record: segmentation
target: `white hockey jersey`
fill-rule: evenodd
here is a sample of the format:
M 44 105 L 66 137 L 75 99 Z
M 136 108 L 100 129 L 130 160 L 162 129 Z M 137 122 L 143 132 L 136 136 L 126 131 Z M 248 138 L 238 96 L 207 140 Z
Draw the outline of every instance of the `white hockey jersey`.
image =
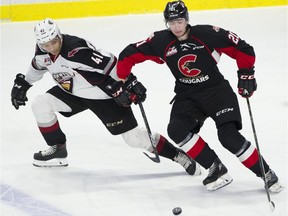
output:
M 82 98 L 93 99 L 106 99 L 111 98 L 109 92 L 107 92 L 106 86 L 119 79 L 116 74 L 116 66 L 117 58 L 112 54 L 101 49 L 97 49 L 89 42 L 79 37 L 62 34 L 62 47 L 59 55 L 55 57 L 42 50 L 36 45 L 35 55 L 32 61 L 25 78 L 28 83 L 32 84 L 43 77 L 44 73 L 49 72 L 56 84 L 66 92 Z

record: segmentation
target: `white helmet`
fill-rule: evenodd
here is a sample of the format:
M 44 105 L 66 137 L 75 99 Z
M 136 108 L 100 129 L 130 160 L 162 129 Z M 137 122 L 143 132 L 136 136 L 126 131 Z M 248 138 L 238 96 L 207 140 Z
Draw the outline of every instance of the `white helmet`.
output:
M 35 27 L 34 26 L 34 31 L 37 43 L 40 44 L 46 43 L 52 40 L 57 36 L 59 36 L 61 39 L 61 34 L 59 29 L 56 23 L 50 18 L 46 18 L 46 19 L 37 23 Z

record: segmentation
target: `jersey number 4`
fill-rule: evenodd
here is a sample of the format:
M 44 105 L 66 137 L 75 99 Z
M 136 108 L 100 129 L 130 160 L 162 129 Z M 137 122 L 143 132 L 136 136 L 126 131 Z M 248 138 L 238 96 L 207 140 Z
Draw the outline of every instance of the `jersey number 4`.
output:
M 95 53 L 92 54 L 96 57 L 91 57 L 92 60 L 98 64 L 100 64 L 102 62 L 103 58 L 104 57 Z

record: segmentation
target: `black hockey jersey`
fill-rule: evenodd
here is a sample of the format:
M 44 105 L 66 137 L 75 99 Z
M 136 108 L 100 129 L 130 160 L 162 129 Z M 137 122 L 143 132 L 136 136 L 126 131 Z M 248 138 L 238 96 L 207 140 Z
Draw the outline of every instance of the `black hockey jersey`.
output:
M 79 97 L 90 99 L 106 99 L 111 97 L 107 93 L 105 88 L 107 84 L 114 82 L 114 79 L 118 79 L 116 73 L 116 67 L 117 58 L 112 54 L 103 50 L 94 47 L 90 42 L 78 37 L 62 34 L 62 45 L 60 53 L 58 56 L 54 56 L 44 51 L 36 44 L 36 48 L 35 55 L 29 68 L 25 79 L 31 84 L 41 79 L 44 73 L 49 72 L 58 86 L 68 93 L 72 94 Z
M 231 31 L 227 31 L 221 28 L 209 25 L 202 25 L 192 26 L 188 25 L 189 35 L 187 40 L 179 41 L 169 29 L 154 32 L 148 39 L 129 45 L 120 53 L 117 66 L 117 73 L 120 79 L 125 79 L 131 71 L 132 67 L 136 64 L 147 60 L 151 60 L 160 64 L 166 63 L 170 69 L 176 80 L 175 93 L 197 91 L 200 89 L 212 87 L 224 81 L 224 78 L 217 67 L 221 54 L 224 53 L 237 61 L 238 68 L 249 68 L 253 67 L 255 60 L 255 55 L 253 47 L 248 44 L 237 35 Z

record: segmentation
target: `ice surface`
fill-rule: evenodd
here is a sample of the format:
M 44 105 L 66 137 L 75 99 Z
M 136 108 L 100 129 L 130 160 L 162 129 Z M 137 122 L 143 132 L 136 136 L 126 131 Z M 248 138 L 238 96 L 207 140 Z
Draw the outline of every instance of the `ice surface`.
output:
M 201 132 L 202 136 L 219 155 L 228 168 L 234 180 L 232 184 L 216 192 L 207 192 L 201 181 L 208 175 L 205 169 L 200 177 L 189 177 L 182 167 L 166 159 L 162 159 L 160 164 L 154 163 L 145 157 L 141 150 L 129 148 L 119 136 L 110 136 L 100 121 L 92 113 L 87 111 L 68 119 L 58 116 L 60 124 L 68 139 L 69 166 L 65 168 L 40 169 L 32 166 L 33 153 L 47 148 L 39 132 L 30 108 L 31 102 L 36 95 L 41 94 L 50 88 L 53 83 L 51 78 L 48 74 L 30 89 L 28 95 L 29 99 L 28 106 L 22 107 L 17 112 L 12 106 L 10 100 L 10 92 L 15 75 L 20 72 L 25 74 L 34 52 L 34 44 L 33 27 L 36 22 L 22 22 L 18 23 L 1 23 L 1 30 L 1 216 L 117 216 L 172 216 L 172 209 L 179 205 L 183 211 L 181 216 L 206 216 L 210 215 L 221 216 L 264 216 L 268 215 L 287 216 L 287 188 L 279 194 L 270 196 L 277 206 L 272 215 L 271 213 L 262 181 L 241 165 L 237 158 L 224 149 L 218 141 L 214 124 L 211 120 L 207 121 Z M 254 46 L 257 55 L 256 72 L 258 90 L 250 100 L 261 151 L 272 168 L 287 187 L 287 146 L 288 142 L 287 131 L 288 106 L 287 87 L 287 7 L 269 7 L 263 8 L 206 11 L 190 12 L 190 24 L 211 24 L 231 30 Z M 76 35 L 86 38 L 96 45 L 117 55 L 128 43 L 142 40 L 149 36 L 153 31 L 165 28 L 161 14 L 148 14 L 146 15 L 135 15 L 58 20 L 58 24 L 62 32 Z M 147 62 L 136 67 L 133 71 L 148 89 L 148 97 L 144 105 L 151 129 L 159 132 L 168 137 L 166 131 L 171 106 L 169 102 L 173 96 L 174 81 L 166 66 Z M 219 66 L 225 76 L 237 90 L 236 62 L 223 55 Z M 245 137 L 254 143 L 252 130 L 245 100 L 239 97 L 244 127 L 242 132 Z M 144 126 L 139 108 L 134 105 L 133 109 L 140 125 Z

